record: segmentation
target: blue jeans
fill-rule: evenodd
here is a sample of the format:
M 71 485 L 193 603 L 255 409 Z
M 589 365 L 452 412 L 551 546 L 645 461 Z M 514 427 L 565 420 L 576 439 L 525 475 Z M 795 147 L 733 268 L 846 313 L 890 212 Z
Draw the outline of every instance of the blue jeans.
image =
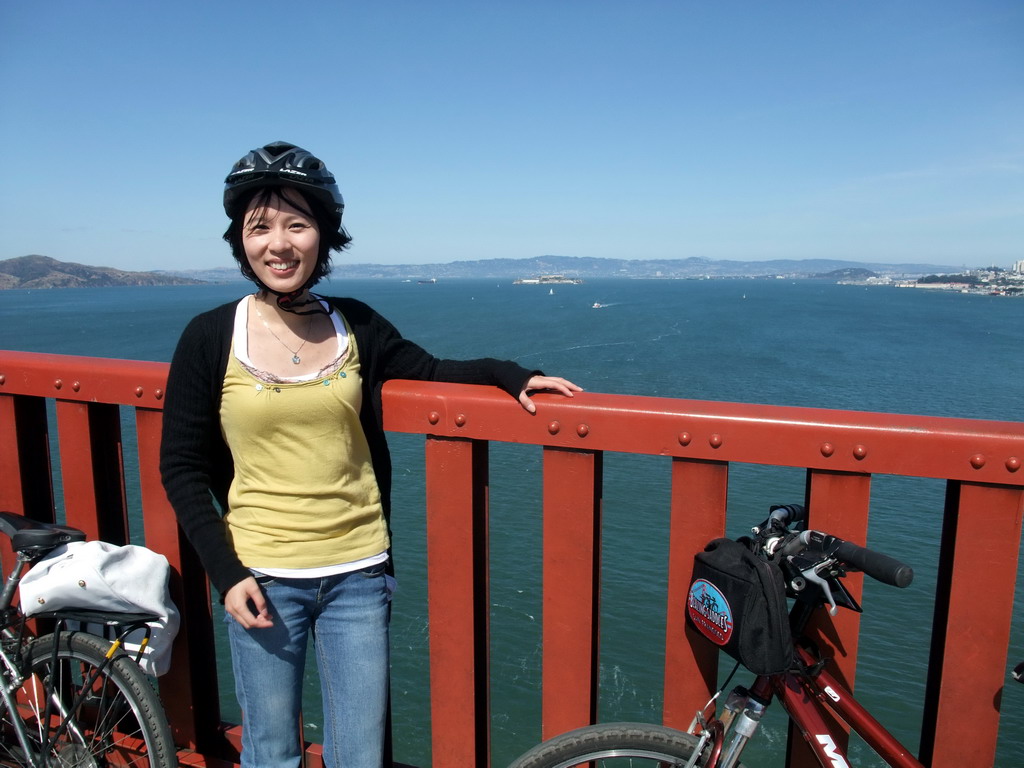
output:
M 326 767 L 335 768 L 381 768 L 389 682 L 389 594 L 383 564 L 363 570 L 324 578 L 280 579 L 256 575 L 266 597 L 274 627 L 244 630 L 230 615 L 226 615 L 238 701 L 243 713 L 241 768 L 290 768 L 300 766 L 301 751 L 298 724 L 308 636 L 312 633 L 321 685 L 324 715 L 323 754 Z

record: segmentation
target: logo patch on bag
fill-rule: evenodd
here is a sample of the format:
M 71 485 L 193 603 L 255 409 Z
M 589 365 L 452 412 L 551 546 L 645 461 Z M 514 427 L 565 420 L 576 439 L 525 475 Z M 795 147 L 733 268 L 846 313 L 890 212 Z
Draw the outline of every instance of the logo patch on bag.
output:
M 723 593 L 713 584 L 704 579 L 697 579 L 692 584 L 689 592 L 687 611 L 689 618 L 701 633 L 718 645 L 726 645 L 732 636 L 734 627 L 733 612 Z

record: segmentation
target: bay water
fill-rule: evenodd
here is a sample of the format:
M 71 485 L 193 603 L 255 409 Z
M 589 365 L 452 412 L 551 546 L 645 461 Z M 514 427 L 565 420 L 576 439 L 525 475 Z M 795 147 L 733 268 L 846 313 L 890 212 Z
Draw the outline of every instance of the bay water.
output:
M 404 334 L 440 357 L 507 357 L 599 392 L 1024 422 L 1024 300 L 915 289 L 840 285 L 816 280 L 592 280 L 580 285 L 515 285 L 501 280 L 447 280 L 432 284 L 381 280 L 335 281 L 321 285 L 324 294 L 356 296 L 385 314 Z M 669 460 L 612 453 L 605 458 L 600 719 L 659 722 L 661 711 Z M 913 751 L 918 743 L 944 485 L 939 481 L 880 476 L 872 480 L 872 545 L 915 566 L 917 580 L 905 591 L 866 582 L 857 691 L 879 719 Z M 499 444 L 491 448 L 492 735 L 495 767 L 505 764 L 540 738 L 540 450 Z M 0 292 L 0 349 L 167 361 L 186 322 L 198 312 L 242 296 L 249 285 L 241 282 L 216 285 Z M 429 766 L 428 622 L 426 616 L 422 437 L 391 435 L 395 463 L 394 526 L 399 583 L 393 618 L 393 701 L 397 760 Z M 734 535 L 762 519 L 770 503 L 801 500 L 804 480 L 801 470 L 736 465 L 730 473 L 729 526 Z M 1003 694 L 998 765 L 1024 765 L 1024 686 L 1009 682 Z M 747 764 L 781 765 L 786 720 L 777 706 L 744 758 Z M 1019 578 L 1008 664 L 1024 659 L 1024 592 Z M 315 670 L 308 670 L 307 735 L 315 740 L 321 720 Z M 223 637 L 217 637 L 225 677 L 219 682 L 226 717 L 237 717 Z M 879 764 L 867 748 L 855 751 L 857 765 Z M 126 453 L 131 461 L 130 430 L 126 430 Z

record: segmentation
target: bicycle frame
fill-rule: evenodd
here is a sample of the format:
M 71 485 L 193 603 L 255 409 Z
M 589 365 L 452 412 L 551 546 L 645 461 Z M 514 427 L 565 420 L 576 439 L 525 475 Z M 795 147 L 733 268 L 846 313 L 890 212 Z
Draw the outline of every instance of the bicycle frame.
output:
M 895 768 L 923 768 L 922 764 L 870 714 L 834 676 L 823 669 L 813 675 L 802 675 L 791 672 L 770 676 L 759 676 L 751 688 L 752 694 L 766 701 L 773 696 L 777 698 L 822 765 L 834 768 L 845 768 L 850 765 L 844 748 L 835 737 L 835 723 L 832 713 L 839 717 L 889 764 Z M 816 660 L 804 649 L 797 647 L 796 652 L 801 662 L 808 666 L 816 665 Z

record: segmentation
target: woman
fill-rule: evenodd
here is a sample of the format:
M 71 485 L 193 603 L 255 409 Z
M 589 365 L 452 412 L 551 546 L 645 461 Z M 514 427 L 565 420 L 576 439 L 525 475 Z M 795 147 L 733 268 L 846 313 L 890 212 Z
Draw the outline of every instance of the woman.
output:
M 391 466 L 381 419 L 381 386 L 389 378 L 403 378 L 497 385 L 518 399 L 528 412 L 536 410 L 527 393 L 547 389 L 569 396 L 581 389 L 569 381 L 494 359 L 455 361 L 437 359 L 404 338 L 382 317 L 358 300 L 316 296 L 309 290 L 330 271 L 330 252 L 343 250 L 351 240 L 342 224 L 344 202 L 333 177 L 320 160 L 294 145 L 278 142 L 253 150 L 235 164 L 225 182 L 224 205 L 231 222 L 225 237 L 244 275 L 258 286 L 255 293 L 195 317 L 184 331 L 173 358 L 167 386 L 161 459 L 162 480 L 180 523 L 224 602 L 238 698 L 244 715 L 242 767 L 273 768 L 299 765 L 301 749 L 297 724 L 308 635 L 313 634 L 325 712 L 324 759 L 331 768 L 380 768 L 388 693 L 389 529 Z

